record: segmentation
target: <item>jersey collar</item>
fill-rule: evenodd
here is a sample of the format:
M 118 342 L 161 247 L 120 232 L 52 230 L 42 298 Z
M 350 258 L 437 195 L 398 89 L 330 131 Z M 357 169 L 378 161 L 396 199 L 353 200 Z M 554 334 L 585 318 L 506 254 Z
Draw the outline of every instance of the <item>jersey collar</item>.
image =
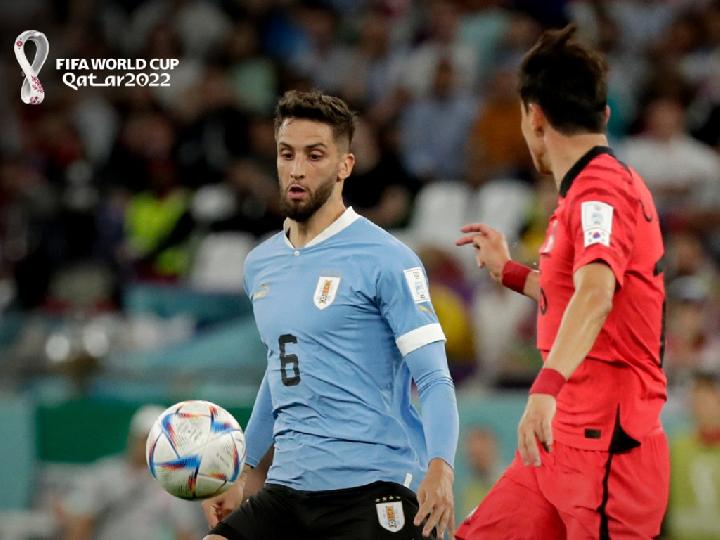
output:
M 608 154 L 614 157 L 614 154 L 611 148 L 607 146 L 594 146 L 579 159 L 568 171 L 563 178 L 561 183 L 559 192 L 562 197 L 566 196 L 575 179 L 590 162 L 596 157 L 603 154 Z
M 306 248 L 314 246 L 326 240 L 339 233 L 357 220 L 360 216 L 354 211 L 352 207 L 348 207 L 338 218 L 322 231 L 314 238 L 303 247 Z M 286 245 L 293 249 L 297 249 L 291 243 L 288 237 L 289 226 L 284 227 L 284 238 Z

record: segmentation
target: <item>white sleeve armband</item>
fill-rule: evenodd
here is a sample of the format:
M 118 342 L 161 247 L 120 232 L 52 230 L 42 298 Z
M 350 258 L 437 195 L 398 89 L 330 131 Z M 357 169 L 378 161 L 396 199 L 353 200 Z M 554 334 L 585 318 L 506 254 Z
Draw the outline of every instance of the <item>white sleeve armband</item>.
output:
M 413 351 L 433 342 L 447 340 L 439 323 L 432 323 L 417 328 L 397 338 L 396 343 L 403 357 L 406 356 Z

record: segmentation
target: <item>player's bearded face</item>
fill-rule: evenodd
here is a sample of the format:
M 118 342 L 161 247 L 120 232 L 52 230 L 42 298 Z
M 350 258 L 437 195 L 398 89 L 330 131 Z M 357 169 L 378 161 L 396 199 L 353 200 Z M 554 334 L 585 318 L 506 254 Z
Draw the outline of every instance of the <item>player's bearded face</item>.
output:
M 305 222 L 321 208 L 327 201 L 330 197 L 337 180 L 335 175 L 324 180 L 314 189 L 307 188 L 307 197 L 300 200 L 291 197 L 292 190 L 287 187 L 281 191 L 280 198 L 280 209 L 283 216 L 298 222 Z
M 284 121 L 278 130 L 277 137 L 278 146 L 277 164 L 280 187 L 280 205 L 283 215 L 298 222 L 307 222 L 329 199 L 338 185 L 341 155 L 333 136 L 332 128 L 326 124 L 309 120 L 292 118 Z

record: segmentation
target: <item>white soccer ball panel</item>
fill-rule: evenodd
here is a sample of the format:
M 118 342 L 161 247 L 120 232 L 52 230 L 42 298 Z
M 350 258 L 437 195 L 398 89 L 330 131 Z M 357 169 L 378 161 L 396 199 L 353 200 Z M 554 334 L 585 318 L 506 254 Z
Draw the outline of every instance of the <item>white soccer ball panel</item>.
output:
M 165 435 L 161 432 L 155 440 L 154 443 L 149 439 L 146 445 L 148 448 L 148 465 L 152 474 L 156 477 L 156 469 L 158 464 L 169 462 L 178 458 L 170 442 Z
M 156 463 L 155 468 L 155 477 L 164 489 L 170 494 L 183 499 L 194 499 L 196 490 L 197 468 L 199 457 L 194 459 L 190 458 L 178 459 L 162 463 Z
M 206 498 L 218 495 L 226 491 L 232 484 L 232 483 L 216 478 L 202 475 L 198 475 L 195 488 L 195 498 Z
M 191 401 L 187 401 L 181 402 L 176 405 L 177 409 L 176 408 L 177 412 L 189 413 L 194 414 L 201 414 L 209 416 L 211 413 L 211 408 L 217 408 L 218 406 L 206 401 L 198 400 L 193 400 Z
M 244 438 L 241 431 L 237 431 L 227 432 L 217 435 L 208 442 L 203 450 L 199 474 L 232 483 L 236 480 L 242 470 L 245 459 L 245 447 Z
M 184 456 L 190 453 L 196 452 L 205 445 L 211 430 L 211 417 L 203 413 L 189 412 L 188 413 L 184 407 L 177 412 L 167 414 L 162 421 L 162 428 L 165 435 L 173 446 L 178 456 Z

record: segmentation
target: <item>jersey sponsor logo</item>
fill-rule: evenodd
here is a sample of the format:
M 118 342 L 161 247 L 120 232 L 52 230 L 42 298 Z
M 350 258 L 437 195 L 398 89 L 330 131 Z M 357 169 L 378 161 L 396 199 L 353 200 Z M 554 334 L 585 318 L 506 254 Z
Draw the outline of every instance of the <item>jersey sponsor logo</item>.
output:
M 430 301 L 430 297 L 428 285 L 425 275 L 421 267 L 415 267 L 404 270 L 405 278 L 413 299 L 416 304 L 424 303 Z
M 330 306 L 333 302 L 335 300 L 341 278 L 339 277 L 331 277 L 321 276 L 318 280 L 313 300 L 316 307 L 321 310 Z
M 255 301 L 261 299 L 267 296 L 269 293 L 270 288 L 269 287 L 266 283 L 262 283 L 258 288 L 252 295 L 251 301 Z
M 612 232 L 612 228 L 614 208 L 606 203 L 598 201 L 586 201 L 581 204 L 582 225 L 584 237 L 584 246 L 587 247 L 591 245 L 598 244 L 609 246 Z
M 404 527 L 405 519 L 401 501 L 393 501 L 391 502 L 385 502 L 377 503 L 376 507 L 379 523 L 385 529 L 391 532 L 398 532 Z

